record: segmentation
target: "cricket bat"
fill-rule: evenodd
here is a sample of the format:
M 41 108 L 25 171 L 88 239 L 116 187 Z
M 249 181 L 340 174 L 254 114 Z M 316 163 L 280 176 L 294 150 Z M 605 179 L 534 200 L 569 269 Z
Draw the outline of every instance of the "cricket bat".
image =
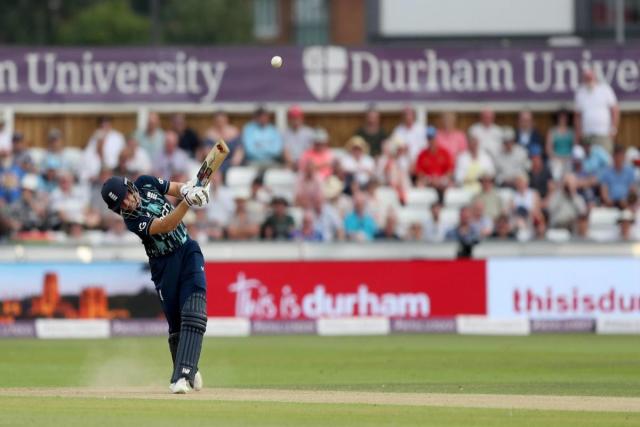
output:
M 215 144 L 204 160 L 197 174 L 196 181 L 196 186 L 205 187 L 208 185 L 214 172 L 219 168 L 229 153 L 230 150 L 224 140 L 220 139 Z

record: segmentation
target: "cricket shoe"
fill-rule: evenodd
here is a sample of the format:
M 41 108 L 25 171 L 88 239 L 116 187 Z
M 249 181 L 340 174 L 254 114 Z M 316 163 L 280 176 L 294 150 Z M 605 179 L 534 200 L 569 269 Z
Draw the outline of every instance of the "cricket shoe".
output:
M 182 377 L 175 382 L 171 384 L 169 388 L 172 394 L 184 394 L 188 393 L 189 389 L 190 389 L 189 384 L 186 378 Z
M 193 382 L 192 387 L 195 391 L 199 391 L 202 390 L 203 386 L 203 380 L 200 371 L 199 371 L 195 374 Z

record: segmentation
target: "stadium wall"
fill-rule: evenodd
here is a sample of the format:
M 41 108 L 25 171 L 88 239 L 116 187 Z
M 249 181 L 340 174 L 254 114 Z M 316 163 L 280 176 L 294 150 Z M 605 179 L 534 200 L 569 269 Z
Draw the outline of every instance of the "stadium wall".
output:
M 629 254 L 618 256 L 593 253 L 585 255 L 585 247 L 564 245 L 565 256 L 543 256 L 493 256 L 475 260 L 425 259 L 409 252 L 386 257 L 370 250 L 352 251 L 352 256 L 321 257 L 311 251 L 292 250 L 292 245 L 282 245 L 280 249 L 259 257 L 249 251 L 229 251 L 225 254 L 205 249 L 205 253 L 218 255 L 208 260 L 205 267 L 209 286 L 209 317 L 208 336 L 236 336 L 282 334 L 350 335 L 404 333 L 514 334 L 561 332 L 594 332 L 606 334 L 640 334 L 640 259 L 633 255 L 634 247 L 627 247 Z M 119 256 L 110 260 L 61 261 L 60 251 L 44 250 L 38 256 L 49 259 L 37 261 L 34 248 L 27 248 L 32 260 L 0 263 L 0 337 L 79 338 L 103 338 L 118 336 L 164 335 L 166 328 L 144 261 Z M 620 254 L 624 245 L 603 245 L 616 248 Z M 97 289 L 103 289 L 106 296 L 100 300 Z M 388 255 L 394 253 L 389 246 L 382 245 Z

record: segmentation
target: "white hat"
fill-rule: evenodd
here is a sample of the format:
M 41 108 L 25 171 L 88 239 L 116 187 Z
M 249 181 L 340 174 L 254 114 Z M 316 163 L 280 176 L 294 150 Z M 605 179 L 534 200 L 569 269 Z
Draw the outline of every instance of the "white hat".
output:
M 22 188 L 27 190 L 36 191 L 39 185 L 39 180 L 37 175 L 33 174 L 27 174 L 22 178 L 21 185 Z

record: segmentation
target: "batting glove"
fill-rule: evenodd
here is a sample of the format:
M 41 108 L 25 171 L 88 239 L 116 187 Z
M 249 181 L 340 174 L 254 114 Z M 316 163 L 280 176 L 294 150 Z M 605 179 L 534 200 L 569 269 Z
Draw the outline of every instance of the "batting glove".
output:
M 203 207 L 207 205 L 210 201 L 209 192 L 209 186 L 203 188 L 201 187 L 194 187 L 189 190 L 184 197 L 184 199 L 190 207 Z

